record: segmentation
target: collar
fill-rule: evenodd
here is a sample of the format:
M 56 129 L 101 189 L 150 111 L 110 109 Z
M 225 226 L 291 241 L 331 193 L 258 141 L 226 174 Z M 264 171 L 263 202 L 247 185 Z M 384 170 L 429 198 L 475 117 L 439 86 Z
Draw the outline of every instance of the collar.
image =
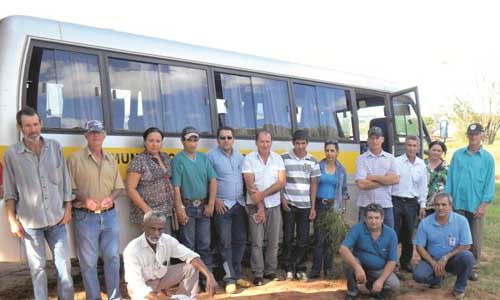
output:
M 227 157 L 233 157 L 235 152 L 234 148 L 233 147 L 230 155 L 229 155 L 218 146 L 217 147 L 217 148 L 220 154 L 221 154 Z
M 364 220 L 363 222 L 363 226 L 365 234 L 367 234 L 371 236 L 371 232 L 368 228 Z M 384 228 L 385 224 L 382 224 L 380 236 L 382 236 L 384 232 Z
M 16 152 L 19 154 L 26 152 L 30 153 L 34 152 L 27 148 L 24 142 L 24 137 L 22 140 L 17 143 L 16 148 Z M 40 139 L 42 143 L 42 148 L 44 148 L 48 147 L 46 141 L 45 143 L 45 139 L 41 136 L 40 135 Z
M 90 158 L 94 159 L 93 155 L 88 146 L 88 144 L 84 149 L 85 157 L 92 157 Z M 102 158 L 108 160 L 109 162 L 110 158 L 101 148 Z
M 300 158 L 296 155 L 293 149 L 289 151 L 289 155 L 294 159 L 299 161 L 304 160 L 305 160 L 311 157 L 311 156 L 306 150 L 306 155 L 304 157 Z
M 378 155 L 376 155 L 369 150 L 371 149 L 368 149 L 367 151 L 368 155 L 367 153 L 368 156 L 378 157 L 385 156 L 383 157 L 387 156 L 387 154 L 383 149 L 382 152 Z
M 412 164 L 420 164 L 420 160 L 422 160 L 417 156 L 416 155 L 415 162 L 413 163 L 411 162 L 408 157 L 406 153 L 405 152 L 402 156 L 405 162 L 408 162 Z
M 451 210 L 447 221 L 445 224 L 446 225 L 451 224 L 455 222 L 455 213 L 452 211 Z M 436 226 L 441 226 L 441 224 L 439 224 L 436 218 L 436 213 L 434 213 L 434 217 L 432 219 L 432 224 Z
M 476 152 L 472 155 L 484 155 L 485 150 L 484 149 L 482 145 L 481 144 L 479 151 Z M 470 155 L 468 150 L 468 146 L 467 146 L 463 148 L 463 152 L 469 155 Z
M 147 240 L 145 236 L 145 235 L 144 231 L 140 237 L 139 236 L 140 240 L 140 244 L 142 248 L 150 248 L 152 249 Z M 166 244 L 165 243 L 163 239 L 164 232 L 160 237 L 158 241 L 157 248 L 158 250 L 158 247 L 162 247 Z

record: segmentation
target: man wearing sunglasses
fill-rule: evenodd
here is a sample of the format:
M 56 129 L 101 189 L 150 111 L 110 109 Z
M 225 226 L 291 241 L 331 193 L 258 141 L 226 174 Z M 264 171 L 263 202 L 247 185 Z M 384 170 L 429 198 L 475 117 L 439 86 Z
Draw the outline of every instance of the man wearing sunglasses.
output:
M 243 188 L 242 165 L 244 157 L 237 150 L 233 148 L 234 140 L 233 128 L 225 126 L 218 129 L 217 134 L 217 140 L 218 146 L 208 152 L 207 156 L 213 167 L 217 175 L 217 195 L 215 201 L 215 209 L 214 220 L 219 241 L 219 251 L 223 260 L 223 267 L 226 274 L 224 278 L 226 292 L 231 294 L 236 292 L 237 286 L 244 287 L 249 287 L 251 283 L 241 277 L 241 263 L 245 249 L 246 235 Z

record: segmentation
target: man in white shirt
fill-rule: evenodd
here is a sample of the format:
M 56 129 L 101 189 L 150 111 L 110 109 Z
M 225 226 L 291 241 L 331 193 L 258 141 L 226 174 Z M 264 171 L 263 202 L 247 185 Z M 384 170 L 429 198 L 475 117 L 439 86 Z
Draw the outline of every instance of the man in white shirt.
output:
M 127 284 L 128 292 L 132 300 L 146 299 L 155 300 L 172 299 L 167 289 L 178 284 L 177 294 L 184 294 L 196 300 L 198 286 L 199 271 L 207 277 L 206 290 L 210 296 L 214 295 L 217 284 L 213 275 L 202 261 L 199 255 L 178 242 L 175 238 L 163 233 L 165 227 L 166 219 L 163 213 L 155 211 L 150 211 L 144 215 L 143 234 L 130 242 L 125 249 L 123 254 L 125 273 L 125 280 Z M 186 263 L 169 266 L 170 258 L 177 258 Z
M 428 191 L 426 166 L 423 160 L 417 156 L 420 145 L 419 138 L 415 136 L 407 136 L 405 144 L 406 153 L 396 158 L 396 164 L 400 174 L 400 180 L 398 184 L 393 187 L 392 197 L 395 226 L 394 228 L 398 236 L 398 240 L 402 245 L 402 249 L 400 259 L 400 268 L 411 273 L 413 269 L 410 263 L 413 255 L 413 246 L 412 237 L 416 222 L 417 215 L 422 220 L 425 216 L 425 208 Z
M 263 277 L 272 280 L 276 280 L 279 235 L 281 226 L 280 195 L 280 190 L 284 187 L 286 180 L 285 167 L 281 156 L 271 151 L 272 141 L 272 137 L 270 133 L 266 131 L 260 131 L 256 136 L 257 151 L 249 153 L 244 159 L 243 164 L 242 171 L 247 189 L 246 207 L 249 223 L 249 230 L 252 242 L 251 257 L 251 268 L 254 275 L 254 283 L 257 287 L 263 284 Z M 267 237 L 267 245 L 264 263 L 263 251 L 264 237 Z

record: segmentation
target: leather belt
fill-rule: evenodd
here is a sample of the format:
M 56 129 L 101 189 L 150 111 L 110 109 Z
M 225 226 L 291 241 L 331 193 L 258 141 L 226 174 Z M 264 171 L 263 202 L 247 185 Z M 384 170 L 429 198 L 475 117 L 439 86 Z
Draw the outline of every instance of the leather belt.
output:
M 206 202 L 205 200 L 207 199 L 183 199 L 183 205 L 188 206 L 198 207 L 205 203 Z
M 335 202 L 335 198 L 328 198 L 330 199 L 326 198 L 320 199 L 318 198 L 320 201 L 321 202 L 326 205 L 333 205 Z
M 82 208 L 74 207 L 73 209 L 79 210 L 82 211 L 93 214 L 100 214 L 113 210 L 115 207 L 113 203 L 113 206 L 109 208 L 105 209 L 97 210 L 93 211 L 86 208 Z
M 411 198 L 405 197 L 396 196 L 392 196 L 393 198 L 402 202 L 408 203 L 410 202 L 414 202 L 418 201 L 418 198 L 416 197 Z

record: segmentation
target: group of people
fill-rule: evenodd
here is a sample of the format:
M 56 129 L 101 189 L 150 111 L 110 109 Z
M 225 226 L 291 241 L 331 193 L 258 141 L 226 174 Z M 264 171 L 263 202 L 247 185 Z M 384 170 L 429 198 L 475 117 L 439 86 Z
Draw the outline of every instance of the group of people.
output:
M 128 167 L 126 183 L 122 181 L 115 158 L 101 149 L 107 133 L 99 120 L 88 121 L 85 127 L 86 146 L 65 159 L 59 142 L 41 137 L 42 124 L 38 112 L 25 106 L 17 113 L 16 122 L 24 138 L 5 152 L 3 174 L 6 205 L 11 232 L 24 240 L 36 299 L 48 299 L 47 286 L 45 240 L 52 252 L 58 276 L 58 298 L 73 299 L 74 294 L 65 224 L 73 220 L 76 248 L 87 299 L 101 299 L 97 269 L 98 254 L 102 255 L 107 299 L 121 299 L 120 289 L 119 224 L 114 202 L 126 194 L 133 201 L 130 221 L 142 225 L 143 234 L 128 243 L 123 253 L 125 279 L 131 299 L 172 299 L 171 287 L 179 284 L 178 293 L 195 299 L 199 286 L 213 296 L 217 283 L 212 273 L 211 242 L 217 245 L 225 275 L 223 279 L 227 294 L 252 285 L 242 276 L 241 265 L 249 232 L 251 244 L 251 266 L 254 286 L 262 285 L 265 279 L 278 280 L 278 250 L 281 230 L 283 230 L 283 263 L 286 280 L 317 278 L 323 273 L 327 279 L 333 275 L 333 257 L 318 222 L 326 212 L 333 209 L 343 212 L 348 196 L 346 170 L 337 159 L 339 148 L 337 141 L 327 140 L 324 145 L 325 158 L 320 162 L 307 151 L 309 140 L 306 130 L 298 130 L 293 133 L 293 149 L 281 155 L 272 151 L 272 134 L 261 130 L 255 137 L 256 150 L 244 156 L 233 147 L 235 140 L 233 128 L 223 126 L 217 130 L 217 146 L 206 154 L 197 151 L 200 135 L 196 128 L 187 126 L 181 132 L 182 150 L 171 160 L 161 150 L 165 133 L 153 126 L 143 133 L 144 151 L 134 157 Z M 396 269 L 413 272 L 417 281 L 439 287 L 445 271 L 459 275 L 453 291 L 457 298 L 463 297 L 468 278 L 478 279 L 473 269 L 479 257 L 484 213 L 494 194 L 494 159 L 481 145 L 482 126 L 472 123 L 467 130 L 470 145 L 455 152 L 449 169 L 442 158 L 447 146 L 438 141 L 430 143 L 429 158 L 425 162 L 418 157 L 419 138 L 410 136 L 406 140 L 406 153 L 396 158 L 382 149 L 384 134 L 380 128 L 372 127 L 368 132 L 368 151 L 357 158 L 355 182 L 359 189 L 357 200 L 360 223 L 351 228 L 339 250 L 344 262 L 344 270 L 348 283 L 347 299 L 356 299 L 359 284 L 366 284 L 373 294 L 390 299 L 400 289 Z M 421 220 L 416 235 L 417 250 L 422 259 L 414 271 L 411 264 L 413 232 L 417 219 Z M 305 264 L 312 221 L 315 231 L 312 269 L 308 272 Z M 211 241 L 211 221 L 215 224 L 217 241 Z M 402 254 L 398 265 L 397 250 L 398 240 L 402 245 Z M 180 264 L 172 264 L 171 258 L 181 260 Z
M 492 155 L 481 146 L 484 130 L 480 124 L 474 123 L 467 127 L 468 146 L 455 151 L 449 169 L 442 156 L 448 151 L 444 142 L 436 141 L 430 142 L 428 159 L 424 161 L 416 155 L 421 145 L 417 136 L 407 136 L 405 143 L 405 153 L 397 158 L 383 150 L 384 134 L 380 127 L 371 127 L 368 132 L 368 151 L 357 157 L 355 182 L 359 189 L 358 203 L 360 223 L 356 225 L 350 230 L 339 251 L 345 262 L 345 273 L 348 283 L 347 300 L 355 299 L 358 292 L 358 284 L 363 283 L 375 294 L 390 299 L 399 291 L 399 278 L 395 275 L 403 270 L 412 273 L 415 281 L 428 284 L 432 288 L 440 288 L 444 275 L 448 272 L 458 276 L 452 292 L 455 299 L 463 299 L 468 280 L 478 280 L 479 276 L 476 270 L 479 263 L 485 210 L 487 205 L 494 200 L 495 178 L 495 162 Z M 414 269 L 412 265 L 414 229 L 419 219 L 415 238 L 416 248 L 421 260 Z M 402 244 L 400 257 L 398 264 L 397 249 L 398 242 Z

